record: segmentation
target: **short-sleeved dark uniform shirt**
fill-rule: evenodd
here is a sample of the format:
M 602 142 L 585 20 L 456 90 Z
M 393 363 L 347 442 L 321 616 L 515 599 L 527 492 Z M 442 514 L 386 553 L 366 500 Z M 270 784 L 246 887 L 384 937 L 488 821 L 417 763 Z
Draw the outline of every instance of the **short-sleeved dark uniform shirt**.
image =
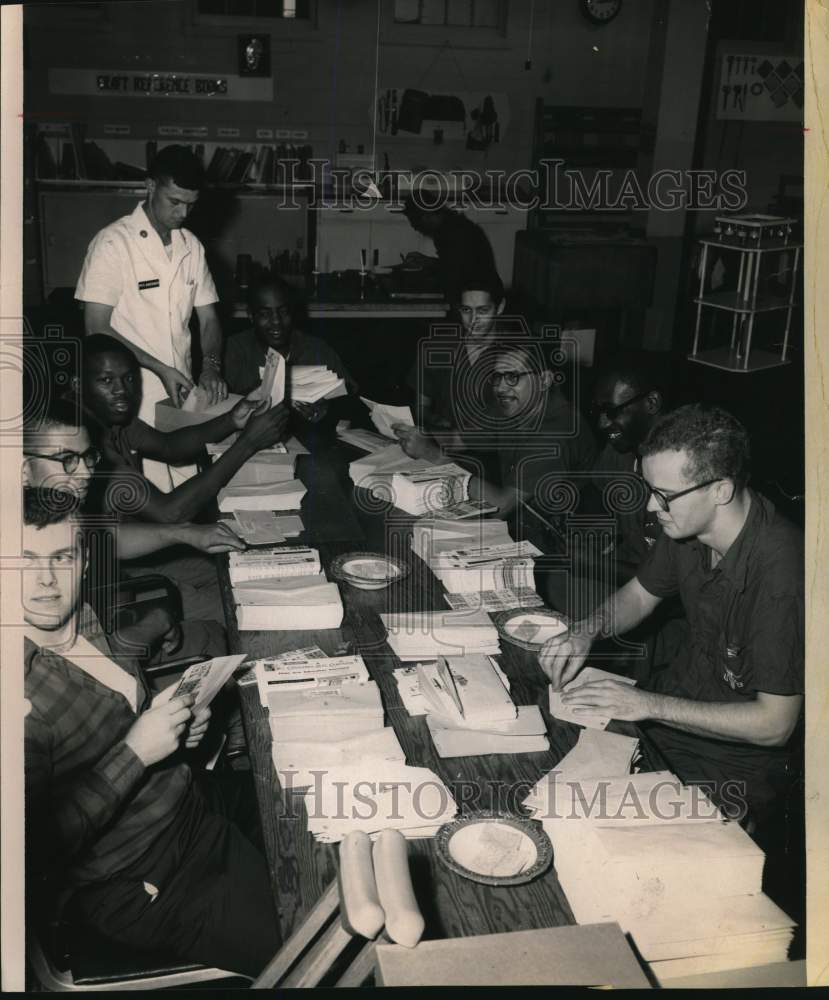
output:
M 446 217 L 440 229 L 432 238 L 438 256 L 440 277 L 445 292 L 454 301 L 471 280 L 483 281 L 497 279 L 497 270 L 491 245 L 483 229 L 469 219 L 452 211 Z
M 619 453 L 608 443 L 597 455 L 593 465 L 593 482 L 596 488 L 612 507 L 614 494 L 621 499 L 613 510 L 607 510 L 615 516 L 616 534 L 614 554 L 617 579 L 622 583 L 626 582 L 632 577 L 661 533 L 661 529 L 654 513 L 648 511 L 646 494 L 641 490 L 641 505 L 633 507 L 625 502 L 631 496 L 635 498 L 637 493 L 633 477 L 639 476 L 639 459 L 635 453 Z M 614 484 L 619 488 L 615 491 Z
M 592 467 L 596 453 L 595 438 L 586 420 L 559 391 L 549 391 L 540 424 L 534 425 L 529 421 L 524 429 L 521 442 L 515 443 L 516 429 L 514 425 L 507 426 L 495 436 L 502 487 L 513 486 L 544 505 L 543 494 L 555 478 L 567 479 L 569 474 L 584 474 L 573 476 L 573 482 L 577 489 L 580 480 L 586 482 L 586 475 Z
M 649 592 L 661 598 L 679 594 L 689 622 L 689 641 L 665 669 L 657 673 L 646 686 L 661 693 L 702 702 L 739 703 L 754 699 L 758 692 L 786 696 L 804 693 L 804 615 L 803 540 L 800 531 L 775 511 L 774 504 L 750 490 L 751 505 L 745 524 L 723 559 L 711 570 L 711 550 L 696 539 L 677 541 L 661 535 L 636 574 L 640 584 Z M 684 782 L 712 782 L 714 798 L 729 805 L 738 803 L 740 791 L 734 782 L 745 782 L 748 806 L 761 816 L 787 783 L 795 747 L 766 747 L 697 736 L 652 722 L 643 728 L 673 770 Z

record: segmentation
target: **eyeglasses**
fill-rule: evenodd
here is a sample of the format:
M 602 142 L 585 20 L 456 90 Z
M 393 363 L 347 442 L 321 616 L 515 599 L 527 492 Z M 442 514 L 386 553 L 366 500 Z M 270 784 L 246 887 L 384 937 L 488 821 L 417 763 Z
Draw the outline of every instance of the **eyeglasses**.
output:
M 73 474 L 77 469 L 82 459 L 91 473 L 101 460 L 101 453 L 97 448 L 91 447 L 83 453 L 79 453 L 68 450 L 54 455 L 50 455 L 28 452 L 24 452 L 24 457 L 38 458 L 62 463 L 65 474 Z
M 489 381 L 492 386 L 497 386 L 503 380 L 508 387 L 515 387 L 522 377 L 532 374 L 531 372 L 523 371 L 506 371 L 504 372 L 492 372 L 489 376 Z
M 261 321 L 266 321 L 271 319 L 276 315 L 283 319 L 290 317 L 291 313 L 290 308 L 286 304 L 275 308 L 265 307 L 259 308 L 254 311 L 254 318 Z
M 619 404 L 614 405 L 610 404 L 599 404 L 591 406 L 589 410 L 590 416 L 597 420 L 600 416 L 604 416 L 609 420 L 613 420 L 628 407 L 634 403 L 644 399 L 653 390 L 646 390 Z
M 668 495 L 654 488 L 648 484 L 646 480 L 642 480 L 649 493 L 654 496 L 660 508 L 664 512 L 668 512 L 670 508 L 670 504 L 677 499 L 711 485 L 719 480 L 719 478 L 714 478 L 681 491 Z
M 458 313 L 463 319 L 468 320 L 474 317 L 480 316 L 485 318 L 489 318 L 495 315 L 496 307 L 491 305 L 472 307 L 462 305 L 458 307 Z

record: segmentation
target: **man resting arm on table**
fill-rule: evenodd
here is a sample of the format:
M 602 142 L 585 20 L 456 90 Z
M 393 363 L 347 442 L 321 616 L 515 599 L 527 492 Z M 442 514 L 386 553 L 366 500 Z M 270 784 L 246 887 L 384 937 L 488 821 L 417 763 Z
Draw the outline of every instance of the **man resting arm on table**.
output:
M 691 642 L 649 682 L 649 691 L 613 680 L 571 685 L 562 699 L 574 712 L 599 710 L 612 718 L 645 723 L 645 733 L 681 780 L 709 783 L 716 801 L 728 782 L 738 782 L 748 806 L 762 816 L 780 793 L 791 765 L 791 738 L 799 721 L 803 700 L 803 618 L 802 535 L 777 513 L 770 502 L 747 487 L 749 455 L 747 433 L 740 423 L 723 409 L 685 406 L 657 422 L 642 447 L 642 473 L 663 531 L 635 577 L 570 632 L 546 643 L 539 662 L 557 691 L 576 678 L 596 638 L 623 634 L 644 620 L 664 598 L 678 592 L 688 617 Z

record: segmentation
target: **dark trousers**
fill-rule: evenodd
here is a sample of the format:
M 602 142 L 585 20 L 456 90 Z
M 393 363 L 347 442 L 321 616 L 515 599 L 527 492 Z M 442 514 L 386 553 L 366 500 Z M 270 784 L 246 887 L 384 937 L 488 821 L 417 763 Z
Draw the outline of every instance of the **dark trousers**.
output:
M 251 976 L 257 976 L 281 945 L 267 865 L 262 855 L 229 817 L 229 810 L 238 809 L 243 796 L 228 793 L 228 785 L 217 775 L 205 774 L 188 797 L 181 816 L 144 857 L 107 882 L 84 887 L 75 893 L 70 904 L 71 918 L 92 926 L 101 934 L 136 950 L 153 951 Z M 235 784 L 246 776 L 233 774 L 227 778 Z

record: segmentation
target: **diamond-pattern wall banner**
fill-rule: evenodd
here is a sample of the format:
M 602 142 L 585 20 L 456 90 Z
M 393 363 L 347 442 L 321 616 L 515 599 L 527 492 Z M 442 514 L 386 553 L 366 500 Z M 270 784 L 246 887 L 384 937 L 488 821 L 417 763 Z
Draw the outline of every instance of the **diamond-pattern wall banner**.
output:
M 722 120 L 787 121 L 802 121 L 804 96 L 804 65 L 802 57 L 795 55 L 758 55 L 724 52 L 721 58 L 720 81 L 714 93 L 715 117 Z

